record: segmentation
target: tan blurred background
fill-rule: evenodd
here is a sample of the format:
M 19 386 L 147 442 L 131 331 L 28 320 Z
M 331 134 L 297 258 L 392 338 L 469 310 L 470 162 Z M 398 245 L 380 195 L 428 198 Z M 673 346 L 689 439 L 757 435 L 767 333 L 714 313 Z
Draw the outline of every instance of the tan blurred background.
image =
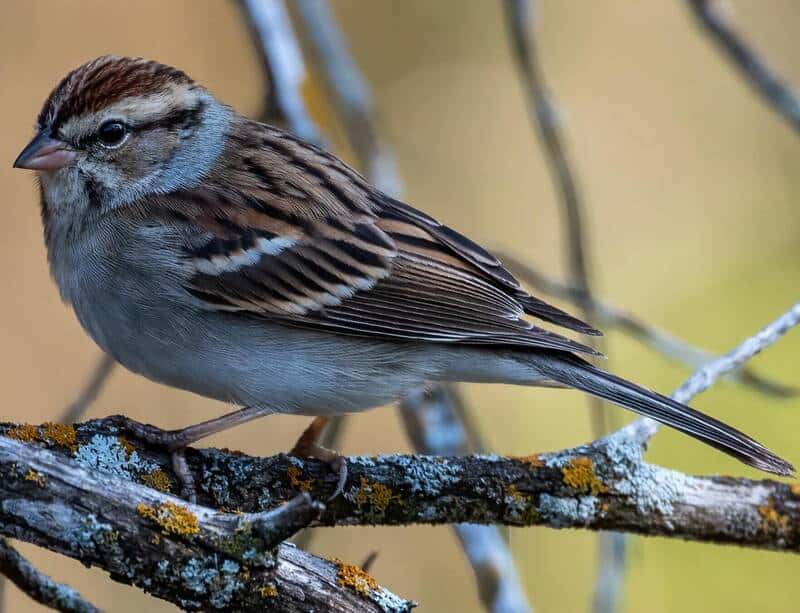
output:
M 724 351 L 797 300 L 800 283 L 800 138 L 754 96 L 696 27 L 681 1 L 545 0 L 540 3 L 540 46 L 547 77 L 560 105 L 588 205 L 588 222 L 598 290 L 604 297 L 697 344 Z M 54 417 L 79 388 L 100 353 L 60 301 L 47 270 L 33 178 L 10 167 L 28 137 L 44 96 L 70 68 L 103 53 L 147 56 L 182 68 L 244 114 L 257 114 L 264 95 L 259 62 L 235 3 L 218 0 L 149 1 L 1 0 L 0 11 L 0 188 L 4 203 L 0 228 L 0 341 L 1 420 L 40 422 Z M 333 4 L 356 58 L 373 88 L 384 134 L 395 146 L 409 201 L 488 245 L 500 246 L 558 275 L 563 271 L 559 209 L 538 144 L 533 138 L 507 46 L 500 3 L 493 0 L 334 0 Z M 800 560 L 793 556 L 660 539 L 632 540 L 625 612 L 797 611 Z M 329 529 L 318 533 L 312 551 L 357 562 L 373 550 L 381 552 L 372 572 L 382 584 L 421 603 L 421 611 L 480 611 L 471 572 L 447 527 Z M 591 438 L 586 402 L 577 393 L 474 385 L 465 390 L 492 445 L 499 453 L 522 454 L 577 444 Z M 526 589 L 539 613 L 587 610 L 596 565 L 593 533 L 514 528 L 509 535 Z M 744 429 L 799 464 L 800 401 L 767 399 L 728 382 L 699 397 L 695 405 Z M 119 369 L 90 412 L 91 417 L 120 412 L 170 428 L 213 417 L 226 406 L 160 386 Z M 800 5 L 794 0 L 734 0 L 734 20 L 787 80 L 800 85 L 800 59 L 796 47 Z M 20 548 L 55 579 L 69 582 L 99 606 L 113 612 L 176 610 L 76 563 L 24 545 Z M 648 459 L 686 471 L 758 476 L 737 463 L 686 438 L 664 430 L 653 442 Z M 613 332 L 608 338 L 612 369 L 660 389 L 672 390 L 688 373 Z M 340 449 L 347 454 L 401 451 L 409 449 L 394 411 L 387 408 L 352 418 Z M 307 420 L 276 415 L 218 437 L 209 443 L 264 455 L 288 448 Z M 800 333 L 795 332 L 755 361 L 755 367 L 788 383 L 799 384 Z M 315 76 L 309 88 L 316 117 L 338 147 L 342 141 Z M 7 612 L 41 611 L 12 587 L 6 589 Z M 616 424 L 628 417 L 613 409 Z

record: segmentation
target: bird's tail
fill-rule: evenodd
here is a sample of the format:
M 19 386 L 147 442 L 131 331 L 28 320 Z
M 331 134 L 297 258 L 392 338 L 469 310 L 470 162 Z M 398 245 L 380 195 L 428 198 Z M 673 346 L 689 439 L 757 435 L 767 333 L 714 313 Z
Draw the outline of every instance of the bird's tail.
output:
M 557 382 L 583 391 L 653 419 L 678 430 L 726 453 L 755 468 L 778 475 L 789 476 L 794 474 L 794 467 L 759 443 L 741 432 L 715 419 L 674 400 L 604 371 L 571 354 L 555 353 L 536 356 L 535 365 L 537 369 Z

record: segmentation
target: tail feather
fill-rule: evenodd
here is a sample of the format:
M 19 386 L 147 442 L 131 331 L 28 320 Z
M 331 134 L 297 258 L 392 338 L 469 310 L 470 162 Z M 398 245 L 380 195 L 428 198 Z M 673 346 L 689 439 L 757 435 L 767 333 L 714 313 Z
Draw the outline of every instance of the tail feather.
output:
M 575 356 L 568 354 L 537 356 L 536 363 L 537 368 L 556 381 L 609 401 L 674 428 L 738 459 L 748 465 L 763 471 L 779 475 L 790 476 L 794 474 L 794 467 L 759 443 L 741 432 L 713 418 L 665 396 L 649 390 L 602 370 Z

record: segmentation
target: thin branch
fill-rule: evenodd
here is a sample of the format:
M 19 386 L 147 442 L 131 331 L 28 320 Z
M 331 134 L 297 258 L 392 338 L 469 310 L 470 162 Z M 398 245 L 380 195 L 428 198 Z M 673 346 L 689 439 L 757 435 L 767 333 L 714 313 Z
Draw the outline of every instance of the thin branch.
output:
M 282 0 L 241 0 L 241 4 L 254 35 L 269 78 L 271 98 L 274 102 L 277 114 L 286 122 L 288 129 L 301 138 L 318 145 L 323 144 L 323 140 L 316 126 L 308 114 L 301 92 L 301 87 L 306 75 L 305 64 L 286 8 Z
M 84 387 L 73 402 L 65 408 L 60 419 L 60 423 L 72 423 L 78 420 L 95 400 L 104 386 L 114 369 L 116 363 L 111 357 L 104 353 L 94 367 L 91 374 L 84 385 Z
M 800 323 L 800 301 L 755 334 L 724 355 L 698 369 L 689 379 L 673 392 L 672 397 L 679 402 L 687 403 L 695 396 L 709 388 L 721 377 L 737 369 L 767 347 L 773 344 L 794 327 Z M 648 418 L 640 418 L 619 431 L 644 444 L 655 434 L 658 428 L 658 423 Z
M 566 220 L 566 241 L 569 257 L 570 278 L 588 300 L 590 296 L 586 233 L 583 228 L 582 200 L 565 144 L 559 113 L 548 92 L 534 42 L 534 3 L 530 0 L 506 0 L 506 16 L 514 53 L 530 107 L 531 119 L 538 131 L 554 181 L 560 193 Z
M 271 549 L 278 546 L 319 517 L 324 508 L 323 504 L 313 501 L 308 493 L 304 492 L 275 509 L 254 514 L 250 518 L 254 531 L 262 538 L 266 548 Z
M 697 20 L 721 51 L 726 54 L 734 66 L 757 94 L 796 130 L 800 130 L 800 100 L 791 87 L 769 68 L 759 55 L 728 23 L 719 2 L 712 0 L 688 0 L 689 6 Z
M 370 89 L 351 56 L 345 39 L 341 32 L 327 0 L 299 0 L 297 4 L 315 53 L 315 58 L 320 65 L 328 87 L 344 120 L 349 139 L 359 159 L 359 164 L 372 184 L 387 194 L 398 197 L 402 194 L 402 185 L 392 151 L 379 136 Z
M 344 120 L 349 139 L 369 180 L 385 193 L 400 197 L 402 185 L 391 150 L 380 138 L 368 83 L 364 80 L 349 51 L 327 0 L 301 0 L 298 4 L 308 34 L 330 91 Z M 476 429 L 468 419 L 466 408 L 452 389 L 438 386 L 428 394 L 422 390 L 411 391 L 400 408 L 410 436 L 419 451 L 438 454 L 449 453 L 466 454 L 473 450 L 467 438 L 481 445 Z M 497 528 L 457 525 L 455 530 L 475 572 L 480 595 L 489 611 L 531 611 L 518 580 L 513 560 Z M 412 401 L 424 397 L 437 398 L 436 404 L 440 422 L 430 423 L 422 413 L 428 413 L 422 403 Z M 458 447 L 447 451 L 440 445 L 442 429 L 446 427 L 461 438 Z M 334 418 L 328 432 L 341 425 L 342 418 Z M 471 425 L 469 438 L 465 433 L 463 425 Z M 441 420 L 447 420 L 449 424 L 444 426 Z
M 479 526 L 462 523 L 453 527 L 475 574 L 479 595 L 487 611 L 495 613 L 528 613 L 533 610 L 527 599 L 516 569 L 514 559 L 497 526 Z M 439 455 L 464 455 L 470 452 L 470 440 L 454 407 L 457 403 L 446 386 L 437 386 L 429 391 L 418 389 L 406 395 L 401 405 L 401 414 L 415 449 L 421 453 Z
M 718 356 L 701 348 L 695 347 L 663 330 L 636 318 L 633 314 L 593 297 L 588 306 L 593 312 L 599 326 L 607 328 L 617 328 L 631 337 L 675 362 L 696 369 L 700 368 L 718 357 Z M 578 289 L 547 276 L 510 254 L 504 252 L 501 257 L 520 279 L 542 294 L 571 302 L 577 302 Z M 747 366 L 743 366 L 725 375 L 729 378 L 764 394 L 779 397 L 791 397 L 797 395 L 798 389 L 772 380 L 757 373 Z
M 535 8 L 533 0 L 506 0 L 507 24 L 519 71 L 528 100 L 531 120 L 536 126 L 548 163 L 552 179 L 558 188 L 565 217 L 566 241 L 570 280 L 577 290 L 576 302 L 584 318 L 589 324 L 594 324 L 594 313 L 590 307 L 593 298 L 591 289 L 587 237 L 583 227 L 583 202 L 573 169 L 575 164 L 570 160 L 565 143 L 559 113 L 547 89 L 534 38 L 535 26 L 534 20 Z M 611 569 L 624 560 L 625 541 L 623 536 L 603 533 L 599 538 L 599 568 L 607 570 L 598 574 L 598 583 L 595 590 L 594 613 L 612 613 L 617 607 L 619 599 L 618 582 L 607 585 L 599 584 L 605 578 L 622 574 L 623 568 Z M 600 437 L 606 430 L 607 413 L 603 401 L 593 397 L 589 401 L 592 426 L 595 436 Z M 592 338 L 591 345 L 604 352 L 605 342 Z
M 11 546 L 5 538 L 0 537 L 0 573 L 6 577 L 20 589 L 34 600 L 52 609 L 66 613 L 102 613 L 102 611 L 94 606 L 82 597 L 72 588 L 66 585 L 58 583 L 37 569 Z

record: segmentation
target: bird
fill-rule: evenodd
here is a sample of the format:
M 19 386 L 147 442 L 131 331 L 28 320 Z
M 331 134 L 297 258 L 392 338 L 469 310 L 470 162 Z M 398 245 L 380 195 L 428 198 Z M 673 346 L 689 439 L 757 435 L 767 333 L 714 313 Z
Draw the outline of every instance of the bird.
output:
M 584 335 L 600 335 L 594 327 L 530 294 L 498 259 L 475 242 L 423 212 L 378 190 L 338 157 L 279 128 L 253 121 L 234 111 L 181 70 L 149 59 L 102 55 L 76 68 L 61 80 L 46 99 L 36 122 L 36 135 L 14 161 L 14 167 L 37 171 L 45 243 L 52 277 L 88 335 L 117 362 L 148 379 L 241 407 L 219 417 L 170 432 L 145 424 L 127 423 L 136 434 L 167 446 L 176 471 L 190 492 L 191 480 L 182 454 L 186 446 L 217 432 L 275 412 L 316 418 L 293 450 L 326 459 L 340 471 L 338 491 L 346 479 L 346 462 L 315 442 L 325 418 L 391 404 L 413 388 L 441 382 L 474 382 L 574 388 L 661 422 L 764 472 L 792 475 L 792 465 L 740 431 L 672 399 L 592 365 L 596 350 L 551 328 Z

